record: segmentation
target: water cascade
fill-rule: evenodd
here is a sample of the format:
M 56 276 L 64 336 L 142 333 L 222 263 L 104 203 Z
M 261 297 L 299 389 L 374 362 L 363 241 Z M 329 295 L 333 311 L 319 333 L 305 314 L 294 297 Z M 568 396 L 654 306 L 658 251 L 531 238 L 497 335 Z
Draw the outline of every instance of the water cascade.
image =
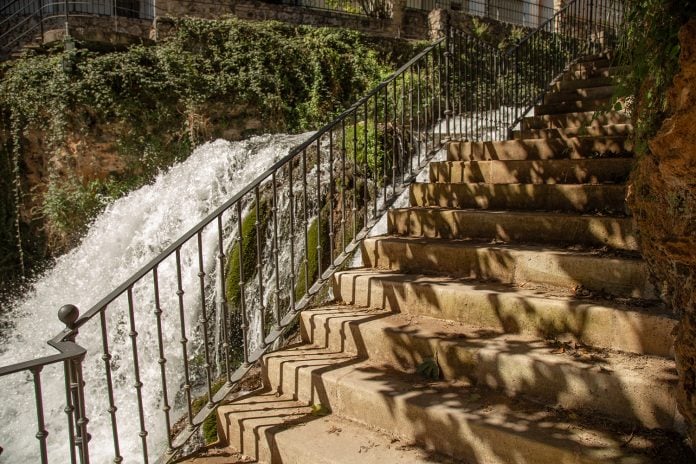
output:
M 239 142 L 216 141 L 201 146 L 185 161 L 159 176 L 156 181 L 111 204 L 94 222 L 79 246 L 57 260 L 54 266 L 35 282 L 31 291 L 7 311 L 15 327 L 0 350 L 0 365 L 7 365 L 54 352 L 45 342 L 63 329 L 56 316 L 57 308 L 68 303 L 74 304 L 84 312 L 212 211 L 308 136 L 303 134 L 262 136 Z M 127 462 L 140 462 L 142 452 L 138 414 L 132 392 L 133 376 L 130 364 L 129 323 L 124 301 L 116 301 L 107 312 L 110 344 L 121 452 Z M 0 444 L 4 449 L 0 462 L 37 462 L 36 422 L 30 376 L 14 375 L 2 379 L 3 403 L 0 407 Z M 89 351 L 84 367 L 87 386 L 86 399 L 89 410 L 92 462 L 110 462 L 114 455 L 105 386 L 100 379 L 104 372 L 99 324 L 91 321 L 80 330 L 77 342 Z M 158 413 L 162 396 L 158 359 L 156 324 L 150 287 L 136 285 L 133 290 L 138 328 L 139 354 L 142 366 L 143 400 L 147 410 Z M 180 330 L 174 312 L 178 306 L 175 270 L 170 260 L 160 265 L 159 272 L 164 345 L 168 348 L 167 364 L 171 372 L 167 383 L 175 419 L 182 411 L 181 379 L 174 373 L 181 361 Z M 62 366 L 55 365 L 44 369 L 44 405 L 49 435 L 49 457 L 52 462 L 69 462 L 69 449 L 64 408 L 65 395 L 62 383 Z M 187 337 L 201 337 L 196 328 L 201 302 L 194 290 L 198 284 L 198 267 L 186 264 L 182 277 L 187 321 Z M 164 449 L 166 442 L 159 413 L 146 417 L 147 439 L 152 456 Z M 206 273 L 216 274 L 217 237 L 208 230 L 202 237 Z M 197 260 L 197 248 L 188 243 L 181 248 L 181 262 L 191 263 Z M 258 321 L 252 321 L 250 340 L 257 340 Z M 215 299 L 215 290 L 206 288 L 206 300 Z

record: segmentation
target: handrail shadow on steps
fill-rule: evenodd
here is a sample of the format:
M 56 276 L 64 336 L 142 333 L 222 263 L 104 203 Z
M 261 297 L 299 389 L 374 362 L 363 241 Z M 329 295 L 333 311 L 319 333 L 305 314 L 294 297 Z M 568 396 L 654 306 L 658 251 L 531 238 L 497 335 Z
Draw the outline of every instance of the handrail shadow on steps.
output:
M 28 371 L 33 373 L 49 363 L 64 362 L 67 427 L 70 443 L 71 462 L 90 462 L 90 449 L 111 449 L 114 463 L 124 459 L 118 409 L 126 398 L 138 423 L 141 461 L 169 462 L 256 361 L 274 349 L 299 315 L 323 290 L 334 272 L 343 266 L 380 217 L 414 179 L 416 174 L 450 139 L 479 140 L 513 128 L 551 81 L 579 56 L 608 48 L 621 23 L 596 23 L 593 7 L 616 3 L 611 0 L 574 0 L 506 54 L 452 28 L 366 95 L 251 182 L 81 316 L 72 305 L 60 309 L 66 330 L 50 342 L 61 354 L 0 368 L 0 377 Z M 91 447 L 88 429 L 89 401 L 97 404 L 95 395 L 101 395 L 112 437 Z M 38 437 L 43 464 L 49 462 L 40 381 L 37 385 L 35 403 L 38 416 Z M 131 367 L 132 390 L 115 381 L 114 350 L 119 350 L 120 364 Z M 78 332 L 98 334 L 86 347 L 75 345 Z M 166 443 L 164 455 L 161 444 L 147 441 L 153 431 Z M 147 310 L 155 324 L 142 325 Z

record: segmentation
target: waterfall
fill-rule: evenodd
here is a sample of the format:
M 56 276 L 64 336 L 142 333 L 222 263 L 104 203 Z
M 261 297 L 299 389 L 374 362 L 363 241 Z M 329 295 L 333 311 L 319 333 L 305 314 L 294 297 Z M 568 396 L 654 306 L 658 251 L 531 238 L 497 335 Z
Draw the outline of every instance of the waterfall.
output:
M 55 265 L 36 280 L 30 291 L 5 312 L 13 319 L 14 327 L 0 348 L 0 366 L 55 353 L 45 342 L 64 329 L 56 316 L 58 308 L 67 303 L 75 304 L 83 313 L 217 207 L 250 182 L 309 135 L 261 135 L 239 142 L 215 141 L 197 148 L 188 159 L 158 176 L 155 181 L 114 202 L 96 218 L 78 247 L 56 260 Z M 114 381 L 121 452 L 127 462 L 141 462 L 138 412 L 133 390 L 129 329 L 125 298 L 120 298 L 106 310 Z M 158 363 L 156 321 L 151 310 L 154 305 L 151 285 L 133 286 L 143 389 L 150 456 L 157 456 L 167 445 L 161 415 L 162 390 Z M 31 376 L 27 373 L 0 378 L 3 400 L 0 406 L 0 444 L 4 449 L 0 462 L 37 462 L 36 418 Z M 105 384 L 98 316 L 81 328 L 77 342 L 89 351 L 84 365 L 92 463 L 110 462 L 114 456 Z M 180 379 L 174 372 L 182 358 L 177 314 L 176 271 L 170 259 L 159 266 L 163 335 L 170 373 L 167 384 L 175 419 L 184 410 Z M 44 407 L 48 432 L 49 459 L 53 462 L 69 462 L 62 364 L 43 369 Z M 201 302 L 196 290 L 198 284 L 197 247 L 194 241 L 181 247 L 182 277 L 188 337 L 201 337 L 196 328 Z M 202 235 L 205 273 L 216 274 L 217 233 L 209 227 Z M 205 300 L 216 299 L 214 290 L 207 290 Z

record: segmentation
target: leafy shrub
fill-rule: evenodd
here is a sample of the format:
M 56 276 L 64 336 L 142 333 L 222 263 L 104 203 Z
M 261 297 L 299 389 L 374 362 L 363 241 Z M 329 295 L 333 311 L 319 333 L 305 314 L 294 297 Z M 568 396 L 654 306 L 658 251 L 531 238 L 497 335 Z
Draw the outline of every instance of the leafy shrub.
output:
M 195 144 L 223 133 L 229 120 L 219 116 L 228 109 L 248 108 L 262 119 L 264 131 L 299 131 L 315 128 L 356 100 L 388 73 L 393 64 L 384 49 L 349 30 L 287 25 L 277 22 L 247 22 L 234 19 L 218 20 L 180 19 L 172 37 L 154 46 L 136 45 L 125 51 L 102 53 L 81 49 L 50 55 L 33 55 L 3 64 L 0 70 L 0 116 L 3 121 L 1 139 L 9 141 L 1 156 L 19 153 L 21 157 L 29 145 L 25 136 L 30 132 L 43 134 L 48 158 L 62 151 L 68 135 L 98 141 L 105 131 L 115 134 L 114 147 L 128 166 L 119 180 L 134 188 L 151 181 L 158 172 L 185 158 Z M 45 198 L 33 198 L 32 203 L 41 205 L 45 230 L 59 232 L 53 239 L 73 243 L 100 206 L 115 197 L 102 186 L 91 185 L 89 179 L 78 179 L 76 172 L 66 174 L 74 180 L 65 181 L 64 173 L 49 172 L 49 195 Z M 12 199 L 12 187 L 1 191 L 9 204 L 7 224 L 12 225 L 19 205 Z M 9 245 L 15 234 L 7 231 Z M 71 217 L 72 210 L 80 211 L 78 217 Z

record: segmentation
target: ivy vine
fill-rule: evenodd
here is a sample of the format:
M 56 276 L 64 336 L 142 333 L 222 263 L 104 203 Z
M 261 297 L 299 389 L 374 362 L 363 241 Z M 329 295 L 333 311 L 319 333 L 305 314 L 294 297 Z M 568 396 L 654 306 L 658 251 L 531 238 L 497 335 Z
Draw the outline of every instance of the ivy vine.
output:
M 13 187 L 2 195 L 12 195 L 14 236 L 18 247 L 15 253 L 15 270 L 25 268 L 23 251 L 28 245 L 21 222 L 26 220 L 29 204 L 34 205 L 34 219 L 40 217 L 43 230 L 65 248 L 75 243 L 96 211 L 113 198 L 152 180 L 157 173 L 188 156 L 193 146 L 209 138 L 220 136 L 226 128 L 225 113 L 235 108 L 252 108 L 261 119 L 265 131 L 299 131 L 315 128 L 360 97 L 395 66 L 382 45 L 372 44 L 355 31 L 289 25 L 277 22 L 248 22 L 234 19 L 212 20 L 179 19 L 172 36 L 153 46 L 135 45 L 127 50 L 107 53 L 91 51 L 79 46 L 75 50 L 29 55 L 4 65 L 0 71 L 0 109 L 2 113 L 3 155 L 12 160 Z M 126 166 L 123 172 L 98 179 L 80 178 L 77 172 L 56 172 L 54 161 L 64 156 L 69 138 L 99 139 L 104 132 L 118 133 L 114 148 Z M 43 141 L 47 185 L 38 192 L 29 192 L 23 183 L 25 175 L 23 162 L 29 150 L 28 134 Z M 414 54 L 400 50 L 403 57 Z M 416 49 L 423 44 L 405 46 Z

